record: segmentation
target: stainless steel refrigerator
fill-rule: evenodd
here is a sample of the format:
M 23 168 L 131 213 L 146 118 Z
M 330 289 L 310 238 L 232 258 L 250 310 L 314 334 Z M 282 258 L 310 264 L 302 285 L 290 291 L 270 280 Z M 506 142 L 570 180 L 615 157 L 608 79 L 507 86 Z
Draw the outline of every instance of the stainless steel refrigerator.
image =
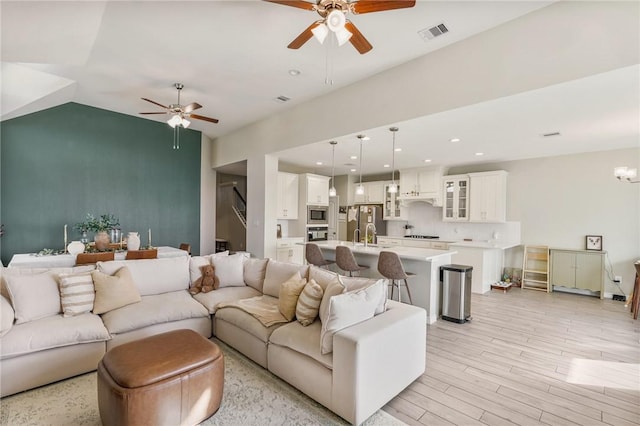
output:
M 376 229 L 373 239 L 368 242 L 373 243 L 377 243 L 376 235 L 386 236 L 386 223 L 383 219 L 383 204 L 370 204 L 368 205 L 359 205 L 349 206 L 347 210 L 347 241 L 353 241 L 354 235 L 356 229 L 360 229 L 359 238 L 356 232 L 356 239 L 360 242 L 364 242 L 366 228 L 369 223 L 373 223 Z M 368 233 L 371 234 L 371 229 Z

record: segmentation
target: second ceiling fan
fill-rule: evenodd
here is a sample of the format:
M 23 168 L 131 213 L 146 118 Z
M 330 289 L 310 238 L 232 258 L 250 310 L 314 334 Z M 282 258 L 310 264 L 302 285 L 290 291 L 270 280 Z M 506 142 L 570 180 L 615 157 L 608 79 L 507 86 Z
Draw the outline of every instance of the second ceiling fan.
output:
M 339 45 L 350 42 L 360 54 L 364 54 L 371 50 L 372 46 L 352 22 L 346 19 L 346 13 L 359 14 L 414 7 L 416 0 L 360 0 L 356 1 L 338 0 L 318 0 L 315 4 L 302 0 L 264 0 L 270 2 L 317 12 L 323 18 L 313 23 L 307 28 L 286 47 L 293 49 L 298 49 L 314 36 L 322 43 L 330 31 L 335 34 Z

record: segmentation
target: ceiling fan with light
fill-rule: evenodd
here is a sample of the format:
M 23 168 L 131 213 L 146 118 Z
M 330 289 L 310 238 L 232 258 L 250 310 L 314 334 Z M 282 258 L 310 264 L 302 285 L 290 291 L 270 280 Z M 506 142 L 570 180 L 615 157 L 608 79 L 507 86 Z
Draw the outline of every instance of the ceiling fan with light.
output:
M 165 109 L 165 111 L 159 112 L 141 112 L 140 114 L 146 115 L 155 114 L 170 114 L 173 116 L 166 122 L 173 128 L 180 126 L 186 128 L 190 125 L 190 121 L 185 118 L 188 118 L 201 120 L 213 123 L 219 123 L 218 119 L 208 117 L 200 115 L 194 114 L 193 111 L 202 107 L 201 105 L 195 102 L 185 105 L 180 105 L 180 93 L 184 86 L 182 83 L 175 83 L 174 86 L 178 92 L 178 99 L 176 104 L 171 104 L 168 106 L 163 105 L 147 98 L 140 98 L 146 101 Z
M 265 0 L 265 1 L 317 12 L 322 19 L 315 22 L 307 28 L 286 47 L 293 49 L 298 49 L 303 45 L 313 36 L 322 44 L 330 31 L 334 33 L 340 47 L 348 41 L 363 55 L 371 50 L 372 46 L 351 21 L 346 19 L 346 13 L 359 14 L 414 7 L 416 0 L 359 0 L 350 2 L 346 0 L 317 0 L 316 4 L 301 0 Z

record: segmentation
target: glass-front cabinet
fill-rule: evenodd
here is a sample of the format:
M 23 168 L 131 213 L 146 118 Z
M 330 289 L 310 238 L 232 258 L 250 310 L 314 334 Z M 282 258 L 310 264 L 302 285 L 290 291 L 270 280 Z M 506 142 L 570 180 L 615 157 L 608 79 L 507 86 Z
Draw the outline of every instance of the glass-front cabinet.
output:
M 400 186 L 396 184 L 398 187 L 398 191 L 395 193 L 391 193 L 388 191 L 390 183 L 384 184 L 384 205 L 383 220 L 406 220 L 404 209 L 401 205 L 401 201 L 399 197 L 401 193 L 400 190 Z
M 469 177 L 466 175 L 457 175 L 455 176 L 445 176 L 443 179 L 443 197 L 444 201 L 443 212 L 443 221 L 469 221 Z

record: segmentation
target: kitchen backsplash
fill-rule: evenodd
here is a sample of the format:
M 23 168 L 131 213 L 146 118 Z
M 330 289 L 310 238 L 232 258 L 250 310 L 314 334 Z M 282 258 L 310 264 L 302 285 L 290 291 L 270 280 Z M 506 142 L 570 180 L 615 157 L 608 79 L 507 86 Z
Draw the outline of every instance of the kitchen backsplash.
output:
M 467 239 L 482 241 L 494 240 L 513 242 L 520 242 L 520 222 L 492 223 L 446 222 L 442 222 L 442 208 L 421 202 L 414 202 L 406 207 L 408 221 L 387 221 L 387 236 L 405 236 L 405 223 L 413 226 L 411 233 L 415 235 L 437 235 L 443 240 L 457 241 Z

